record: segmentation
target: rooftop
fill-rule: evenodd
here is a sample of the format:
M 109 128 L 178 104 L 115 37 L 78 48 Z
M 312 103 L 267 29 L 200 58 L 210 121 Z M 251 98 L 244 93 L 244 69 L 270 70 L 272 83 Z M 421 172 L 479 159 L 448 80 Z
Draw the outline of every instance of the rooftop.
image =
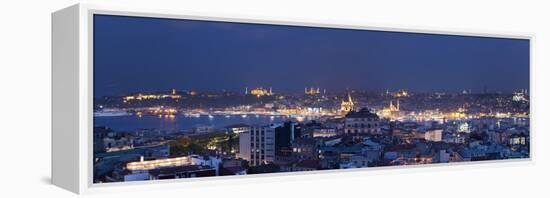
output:
M 149 170 L 149 173 L 152 175 L 157 175 L 170 174 L 188 172 L 200 171 L 209 170 L 215 170 L 214 168 L 196 165 L 185 165 L 187 166 L 183 166 L 167 167 L 159 168 L 151 170 Z
M 358 111 L 351 111 L 348 113 L 347 113 L 345 117 L 348 118 L 378 118 L 378 115 L 374 113 L 373 113 L 367 108 L 363 108 Z

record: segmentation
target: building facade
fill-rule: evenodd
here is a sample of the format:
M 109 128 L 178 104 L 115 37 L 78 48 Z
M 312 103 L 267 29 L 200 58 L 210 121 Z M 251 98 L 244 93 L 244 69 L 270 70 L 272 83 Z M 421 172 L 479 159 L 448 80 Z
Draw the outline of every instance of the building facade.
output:
M 250 166 L 255 166 L 268 163 L 274 161 L 275 155 L 275 132 L 276 126 L 272 125 L 267 126 L 250 126 L 250 129 L 246 132 L 240 133 L 239 138 L 239 152 L 237 157 L 248 161 Z
M 312 139 L 296 139 L 292 144 L 292 155 L 295 160 L 314 160 L 318 159 L 319 154 L 318 150 L 319 146 L 320 146 L 316 140 Z
M 346 114 L 345 119 L 344 134 L 381 134 L 380 125 L 380 121 L 379 116 L 372 112 L 368 108 L 364 108 L 358 111 L 351 111 Z

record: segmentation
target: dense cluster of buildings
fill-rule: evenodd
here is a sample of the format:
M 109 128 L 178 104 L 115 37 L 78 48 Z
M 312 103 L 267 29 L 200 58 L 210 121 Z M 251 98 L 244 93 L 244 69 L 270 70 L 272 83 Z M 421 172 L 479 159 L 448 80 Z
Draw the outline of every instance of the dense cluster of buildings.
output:
M 340 111 L 342 116 L 327 116 L 303 121 L 291 117 L 284 122 L 265 124 L 251 124 L 237 123 L 224 127 L 222 132 L 238 138 L 229 141 L 233 141 L 230 147 L 207 147 L 204 152 L 174 156 L 168 143 L 178 138 L 178 134 L 123 133 L 114 131 L 105 127 L 95 127 L 94 132 L 94 182 L 130 181 L 232 175 L 356 168 L 492 160 L 526 158 L 530 157 L 528 102 L 523 92 L 503 101 L 493 97 L 492 102 L 488 103 L 486 96 L 480 96 L 477 103 L 472 101 L 470 96 L 459 95 L 467 104 L 451 104 L 457 108 L 467 108 L 470 112 L 463 110 L 456 117 L 448 116 L 441 119 L 392 119 L 416 113 L 411 104 L 416 101 L 420 109 L 426 97 L 410 99 L 411 93 L 401 90 L 394 93 L 387 93 L 391 98 L 388 106 L 373 105 L 376 109 L 365 108 L 371 103 L 367 100 L 355 101 L 349 93 L 343 97 L 339 106 L 331 108 Z M 325 98 L 319 88 L 305 88 L 306 100 L 321 101 Z M 515 113 L 508 116 L 498 116 L 488 113 L 481 116 L 474 116 L 485 109 L 505 109 Z M 273 95 L 271 88 L 246 90 L 246 94 L 251 94 L 257 97 L 269 96 Z M 438 100 L 446 95 L 431 95 L 430 100 L 446 104 L 447 102 Z M 403 109 L 403 101 L 405 100 L 408 108 Z M 364 108 L 358 108 L 358 102 Z M 212 129 L 203 133 L 211 133 Z

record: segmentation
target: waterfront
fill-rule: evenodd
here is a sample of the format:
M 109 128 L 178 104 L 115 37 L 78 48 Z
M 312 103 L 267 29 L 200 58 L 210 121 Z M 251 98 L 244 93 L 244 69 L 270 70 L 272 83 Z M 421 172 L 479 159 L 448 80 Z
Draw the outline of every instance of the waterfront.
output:
M 222 128 L 225 126 L 236 124 L 257 124 L 262 125 L 281 122 L 288 118 L 285 116 L 281 116 L 249 115 L 245 116 L 237 115 L 230 116 L 216 115 L 185 116 L 181 115 L 173 118 L 161 118 L 152 115 L 140 117 L 133 115 L 126 115 L 122 116 L 116 116 L 94 117 L 94 126 L 105 126 L 113 129 L 116 131 L 133 131 L 141 129 L 154 129 L 164 131 L 178 130 L 176 131 L 187 130 L 199 126 L 207 126 L 215 128 Z

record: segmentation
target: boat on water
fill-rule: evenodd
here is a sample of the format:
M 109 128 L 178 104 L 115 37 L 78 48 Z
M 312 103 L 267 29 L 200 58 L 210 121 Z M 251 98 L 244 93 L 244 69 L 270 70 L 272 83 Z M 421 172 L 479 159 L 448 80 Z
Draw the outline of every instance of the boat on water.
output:
M 198 113 L 185 113 L 184 116 L 188 117 L 192 117 L 199 118 L 201 115 Z

